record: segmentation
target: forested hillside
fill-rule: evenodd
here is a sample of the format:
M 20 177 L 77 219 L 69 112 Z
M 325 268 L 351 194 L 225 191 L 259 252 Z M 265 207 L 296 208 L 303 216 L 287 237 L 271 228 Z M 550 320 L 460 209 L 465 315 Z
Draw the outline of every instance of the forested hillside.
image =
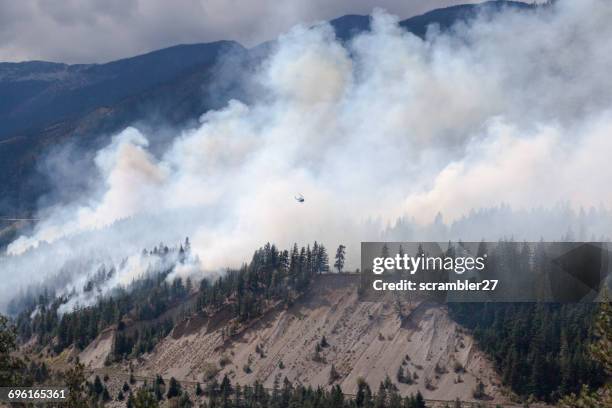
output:
M 163 243 L 149 251 L 144 249 L 142 257 L 157 257 L 162 260 L 161 265 L 170 264 L 166 269 L 149 272 L 126 287 L 116 287 L 109 295 L 99 296 L 94 305 L 75 306 L 74 310 L 62 314 L 57 311 L 70 299 L 70 294 L 56 297 L 46 292 L 36 298 L 16 299 L 14 303 L 23 308 L 16 319 L 17 331 L 20 340 L 25 343 L 33 337 L 40 346 L 50 345 L 54 353 L 59 353 L 72 344 L 82 350 L 104 330 L 112 326 L 118 329 L 114 349 L 116 358 L 133 357 L 152 350 L 157 341 L 166 336 L 173 327 L 173 321 L 193 313 L 212 313 L 225 305 L 232 309 L 232 317 L 244 322 L 260 315 L 269 307 L 278 302 L 289 304 L 306 290 L 314 275 L 329 271 L 327 249 L 316 242 L 311 246 L 298 248 L 297 244 L 290 250 L 279 250 L 274 244 L 268 244 L 255 252 L 250 263 L 237 270 L 228 269 L 219 279 L 206 278 L 194 283 L 191 278 L 168 278 L 173 269 L 182 264 L 190 257 L 190 244 L 187 238 L 180 246 L 170 248 Z M 113 268 L 101 268 L 86 284 L 82 291 L 95 296 L 99 287 L 114 274 Z M 168 312 L 176 308 L 181 309 L 179 314 L 169 316 Z M 177 259 L 177 263 L 162 262 L 166 259 Z
M 604 383 L 606 377 L 602 366 L 594 362 L 588 354 L 588 345 L 592 338 L 592 322 L 597 308 L 596 304 L 579 304 L 487 303 L 481 304 L 455 303 L 449 305 L 450 316 L 458 322 L 471 330 L 479 345 L 494 361 L 502 376 L 504 383 L 510 386 L 518 394 L 526 396 L 533 395 L 538 399 L 553 401 L 566 394 L 579 392 L 584 383 L 596 389 Z
M 17 302 L 23 309 L 16 319 L 18 339 L 36 350 L 46 349 L 56 355 L 72 345 L 82 351 L 105 330 L 115 330 L 114 343 L 106 365 L 127 360 L 153 351 L 156 344 L 166 337 L 178 323 L 188 317 L 197 315 L 212 316 L 221 309 L 231 311 L 225 315 L 226 321 L 234 320 L 239 324 L 251 321 L 277 305 L 289 306 L 307 291 L 316 275 L 330 271 L 326 247 L 316 242 L 311 246 L 299 248 L 296 243 L 290 250 L 279 250 L 274 244 L 267 244 L 255 252 L 250 262 L 238 269 L 230 269 L 217 278 L 205 278 L 199 281 L 177 277 L 170 279 L 175 268 L 188 261 L 191 255 L 190 241 L 186 241 L 172 248 L 162 244 L 150 250 L 144 250 L 142 256 L 177 260 L 168 264 L 167 269 L 150 271 L 126 287 L 118 287 L 104 295 L 96 293 L 115 272 L 112 268 L 102 268 L 88 280 L 83 290 L 99 298 L 91 305 L 75 306 L 73 310 L 61 312 L 60 308 L 69 301 L 70 294 L 55 297 L 52 293 L 43 293 L 36 299 L 21 299 Z M 490 356 L 500 373 L 503 383 L 519 395 L 552 402 L 569 393 L 578 393 L 583 383 L 597 389 L 607 380 L 602 366 L 593 360 L 587 350 L 593 336 L 592 322 L 597 306 L 589 304 L 522 304 L 456 303 L 448 306 L 450 316 L 471 332 L 484 352 Z M 335 264 L 341 268 L 344 255 L 340 247 Z M 300 393 L 324 398 L 318 394 L 302 389 Z

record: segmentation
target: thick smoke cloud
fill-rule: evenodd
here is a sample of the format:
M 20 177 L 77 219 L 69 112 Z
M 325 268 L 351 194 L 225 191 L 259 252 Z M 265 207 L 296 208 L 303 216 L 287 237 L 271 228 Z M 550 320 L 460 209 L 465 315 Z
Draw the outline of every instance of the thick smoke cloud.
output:
M 59 273 L 68 261 L 93 256 L 117 263 L 162 239 L 175 244 L 190 235 L 197 260 L 190 270 L 213 271 L 247 261 L 252 251 L 269 240 L 282 246 L 319 240 L 330 247 L 345 242 L 356 265 L 359 240 L 402 239 L 396 232 L 384 235 L 385 226 L 402 217 L 425 233 L 409 239 L 497 239 L 520 220 L 551 211 L 557 215 L 542 217 L 537 230 L 521 228 L 515 239 L 559 239 L 559 220 L 568 220 L 564 230 L 573 225 L 580 208 L 609 206 L 611 199 L 612 172 L 606 171 L 612 144 L 612 97 L 606 76 L 612 71 L 612 7 L 604 0 L 562 1 L 555 8 L 526 13 L 508 10 L 494 19 L 484 17 L 444 35 L 432 30 L 425 41 L 399 29 L 396 17 L 379 10 L 374 13 L 372 32 L 357 37 L 348 45 L 338 43 L 329 26 L 297 27 L 279 37 L 276 50 L 260 68 L 256 78 L 262 90 L 257 102 L 249 106 L 234 100 L 224 109 L 204 114 L 199 127 L 181 133 L 162 155 L 150 154 L 146 135 L 131 127 L 121 133 L 96 156 L 98 187 L 74 202 L 44 210 L 32 234 L 12 242 L 2 263 L 2 275 L 10 281 L 23 282 L 23 272 L 32 280 Z M 501 210 L 483 228 L 481 212 L 473 216 L 476 236 L 470 236 L 469 219 L 475 210 L 503 205 L 517 209 L 517 216 Z M 584 234 L 607 235 L 611 223 L 607 211 L 598 209 Z M 126 282 L 143 272 L 124 268 L 119 279 Z M 460 227 L 448 230 L 437 216 Z M 298 205 L 293 197 L 300 192 L 307 202 Z M 0 286 L 1 298 L 12 289 L 4 283 Z

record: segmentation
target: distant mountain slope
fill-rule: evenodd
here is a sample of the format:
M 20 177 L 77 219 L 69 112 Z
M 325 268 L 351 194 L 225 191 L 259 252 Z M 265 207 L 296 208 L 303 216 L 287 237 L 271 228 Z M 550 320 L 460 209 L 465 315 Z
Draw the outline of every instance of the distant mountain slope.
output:
M 88 151 L 94 151 L 107 143 L 109 135 L 130 124 L 144 122 L 151 126 L 162 125 L 180 126 L 186 124 L 208 110 L 222 107 L 230 97 L 239 97 L 233 84 L 233 77 L 221 75 L 216 70 L 220 55 L 234 55 L 238 65 L 247 55 L 245 49 L 234 42 L 218 42 L 209 44 L 182 45 L 161 50 L 140 56 L 99 65 L 69 65 L 40 62 L 0 64 L 0 160 L 0 172 L 5 176 L 0 187 L 0 214 L 26 214 L 36 208 L 38 198 L 45 194 L 54 175 L 39 173 L 37 166 L 41 157 L 50 149 L 69 141 Z
M 520 2 L 514 1 L 495 0 L 479 4 L 473 4 L 453 6 L 434 10 L 427 13 L 404 20 L 400 24 L 405 29 L 421 37 L 424 37 L 429 26 L 436 23 L 442 31 L 449 29 L 458 21 L 471 19 L 482 13 L 491 16 L 506 8 L 510 8 L 520 10 L 527 10 L 532 9 L 537 6 Z
M 185 126 L 208 110 L 224 106 L 230 98 L 246 99 L 246 91 L 241 87 L 240 72 L 246 72 L 260 61 L 272 47 L 267 43 L 249 50 L 234 42 L 222 41 L 208 44 L 180 45 L 104 64 L 83 64 L 73 65 L 36 61 L 17 63 L 0 63 L 0 172 L 2 179 L 0 186 L 0 215 L 27 215 L 38 207 L 40 198 L 45 196 L 55 175 L 42 173 L 37 167 L 48 150 L 66 142 L 76 143 L 87 151 L 94 151 L 108 142 L 108 136 L 130 124 L 145 123 L 153 127 L 166 125 Z M 493 1 L 481 4 L 458 6 L 437 10 L 402 21 L 401 26 L 422 37 L 430 24 L 438 24 L 443 31 L 458 21 L 471 18 L 480 12 L 496 12 L 505 7 L 532 8 L 520 2 Z M 330 21 L 339 39 L 346 40 L 358 33 L 370 28 L 370 16 L 349 15 Z M 234 66 L 230 70 L 220 66 L 220 55 L 232 55 Z M 0 245 L 4 242 L 0 230 Z
M 449 29 L 458 21 L 466 21 L 471 19 L 482 13 L 492 15 L 506 8 L 510 8 L 520 10 L 530 10 L 537 6 L 529 4 L 515 1 L 495 0 L 477 4 L 467 4 L 438 9 L 400 21 L 399 25 L 408 31 L 420 37 L 424 37 L 430 25 L 438 25 L 442 31 Z M 370 30 L 370 16 L 365 15 L 346 15 L 330 21 L 330 23 L 334 29 L 337 37 L 346 41 L 358 33 Z
M 0 63 L 0 94 L 7 96 L 0 99 L 0 140 L 11 134 L 52 122 L 75 118 L 101 106 L 111 106 L 126 98 L 151 89 L 161 84 L 190 73 L 196 68 L 201 69 L 212 66 L 221 54 L 233 51 L 241 52 L 245 49 L 235 42 L 222 41 L 208 44 L 180 45 L 129 58 L 102 64 L 84 64 L 70 65 L 35 61 L 19 63 Z

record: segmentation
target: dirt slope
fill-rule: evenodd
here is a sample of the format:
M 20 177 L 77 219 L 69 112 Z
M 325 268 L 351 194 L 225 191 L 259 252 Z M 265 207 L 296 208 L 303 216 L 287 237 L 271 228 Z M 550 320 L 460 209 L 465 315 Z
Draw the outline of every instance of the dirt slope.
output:
M 444 307 L 418 303 L 403 309 L 404 318 L 400 319 L 392 301 L 363 301 L 358 298 L 356 277 L 344 275 L 329 275 L 319 277 L 308 294 L 289 309 L 277 308 L 235 335 L 229 336 L 231 323 L 224 312 L 210 318 L 196 317 L 180 323 L 166 339 L 158 344 L 154 352 L 146 356 L 135 369 L 141 375 L 162 374 L 180 379 L 202 381 L 204 374 L 219 371 L 220 375 L 227 374 L 234 381 L 242 384 L 251 383 L 258 379 L 267 387 L 272 387 L 276 378 L 282 381 L 284 377 L 298 383 L 326 386 L 330 384 L 332 362 L 340 376 L 332 383 L 339 383 L 345 393 L 355 393 L 357 379 L 362 376 L 375 390 L 387 374 L 403 394 L 413 393 L 420 390 L 427 399 L 450 400 L 454 399 L 473 400 L 472 393 L 479 379 L 484 383 L 487 394 L 497 401 L 503 401 L 499 387 L 499 380 L 490 363 L 476 347 L 472 338 L 450 320 Z M 396 375 L 400 366 L 417 377 L 414 384 L 397 383 Z M 324 335 L 329 344 L 315 356 L 315 348 Z
M 114 340 L 114 331 L 109 329 L 105 330 L 79 354 L 79 361 L 89 368 L 99 368 L 103 367 L 107 356 L 111 353 Z

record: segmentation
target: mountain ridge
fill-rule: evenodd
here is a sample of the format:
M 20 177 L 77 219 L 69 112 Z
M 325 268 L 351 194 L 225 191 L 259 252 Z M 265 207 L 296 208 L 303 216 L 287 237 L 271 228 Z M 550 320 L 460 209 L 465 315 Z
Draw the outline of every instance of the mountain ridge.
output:
M 108 143 L 109 136 L 130 125 L 180 129 L 190 126 L 206 111 L 223 107 L 231 99 L 239 99 L 249 103 L 249 90 L 245 88 L 241 75 L 247 75 L 273 48 L 273 41 L 248 49 L 233 41 L 220 41 L 211 43 L 182 44 L 102 64 L 64 64 L 55 62 L 31 61 L 16 63 L 0 63 L 0 171 L 4 176 L 4 182 L 0 187 L 0 215 L 27 216 L 38 208 L 54 204 L 56 198 L 50 195 L 53 184 L 57 182 L 54 174 L 48 174 L 43 160 L 51 149 L 67 144 L 73 145 L 83 152 L 94 152 Z M 436 10 L 401 21 L 399 26 L 422 37 L 431 24 L 436 24 L 444 31 L 457 21 L 471 18 L 481 11 L 494 13 L 507 7 L 529 9 L 534 7 L 523 3 L 497 0 L 478 4 L 461 5 Z M 352 36 L 369 29 L 370 16 L 347 15 L 329 21 L 339 39 L 346 41 Z M 18 225 L 0 230 L 0 246 L 10 240 Z M 232 66 L 218 57 L 229 54 Z

